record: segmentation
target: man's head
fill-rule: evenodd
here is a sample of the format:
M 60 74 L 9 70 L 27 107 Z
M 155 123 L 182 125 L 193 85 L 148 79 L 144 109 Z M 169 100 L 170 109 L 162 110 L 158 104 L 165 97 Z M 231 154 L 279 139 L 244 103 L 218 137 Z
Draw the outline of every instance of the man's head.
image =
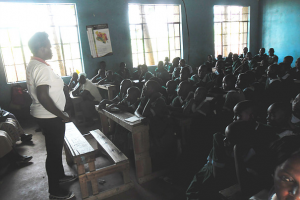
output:
M 233 121 L 252 121 L 252 122 L 256 121 L 258 112 L 257 111 L 257 106 L 255 102 L 254 101 L 246 100 L 244 101 L 240 101 L 242 102 L 237 103 L 233 109 L 234 115 Z
M 235 84 L 237 79 L 236 78 L 233 74 L 229 74 L 225 76 L 222 81 L 222 87 L 224 91 L 228 91 L 234 89 L 235 89 Z
M 247 52 L 246 57 L 248 60 L 252 60 L 252 53 L 251 52 Z
M 259 55 L 262 56 L 265 54 L 265 48 L 261 48 L 259 51 Z
M 286 63 L 290 66 L 291 65 L 293 61 L 293 57 L 291 56 L 287 56 L 285 57 L 284 58 L 283 63 Z
M 201 79 L 205 77 L 205 76 L 208 72 L 207 67 L 206 65 L 201 65 L 200 67 L 199 65 L 198 71 L 198 75 Z
M 268 52 L 270 56 L 274 56 L 274 51 L 275 53 L 274 48 L 270 48 Z
M 161 87 L 158 82 L 150 80 L 148 81 L 147 81 L 143 87 L 143 91 L 142 91 L 144 96 L 147 98 L 150 98 L 153 93 L 158 92 L 159 92 Z
M 189 93 L 191 91 L 192 87 L 190 83 L 191 82 L 186 81 L 182 81 L 178 86 L 177 91 L 178 96 L 182 97 L 182 99 L 185 99 Z
M 232 60 L 233 62 L 239 59 L 238 56 L 238 54 L 233 54 Z
M 182 69 L 181 67 L 180 74 L 180 80 L 183 81 L 188 80 L 188 79 L 190 76 L 190 71 L 188 67 L 183 67 Z
M 186 63 L 184 59 L 181 59 L 180 62 L 180 66 L 183 67 L 187 64 Z
M 140 97 L 141 93 L 140 89 L 138 87 L 132 86 L 128 88 L 127 91 L 127 97 L 126 97 L 129 102 L 132 103 L 136 102 L 136 100 Z
M 129 79 L 124 79 L 120 84 L 120 92 L 123 94 L 125 94 L 128 88 L 132 86 L 132 81 Z
M 217 70 L 219 74 L 223 74 L 225 69 L 225 65 L 224 61 L 220 61 L 222 60 L 218 61 L 217 61 L 215 66 L 216 70 L 216 72 Z
M 292 110 L 294 115 L 298 118 L 300 118 L 300 92 L 295 98 L 292 103 Z
M 173 59 L 172 63 L 174 67 L 177 67 L 179 64 L 179 60 L 181 59 L 178 59 L 177 57 Z
M 276 79 L 279 71 L 279 66 L 277 64 L 273 64 L 269 66 L 267 70 L 267 76 L 272 79 Z
M 290 104 L 284 103 L 275 103 L 271 105 L 270 105 L 267 111 L 267 121 L 268 125 L 275 127 L 282 128 L 286 126 L 290 120 L 291 119 L 292 111 Z
M 53 54 L 52 53 L 50 40 L 48 38 L 48 34 L 44 32 L 37 32 L 31 37 L 28 43 L 28 45 L 33 55 L 33 56 L 38 57 L 44 60 L 48 60 L 52 58 Z
M 195 90 L 194 97 L 195 101 L 197 102 L 201 102 L 205 100 L 208 92 L 206 88 L 204 87 L 199 87 Z
M 212 59 L 212 55 L 208 55 L 207 60 L 209 61 L 207 62 L 212 62 L 213 58 Z
M 168 57 L 165 57 L 164 61 L 166 62 L 164 63 L 169 63 L 169 61 L 170 61 Z
M 177 85 L 175 81 L 171 80 L 167 82 L 166 85 L 166 90 L 168 94 L 172 94 L 176 92 Z
M 248 50 L 248 48 L 246 47 L 244 47 L 243 52 L 245 54 L 247 54 Z
M 228 57 L 230 60 L 232 58 L 233 54 L 232 52 L 229 52 Z
M 217 57 L 217 61 L 219 61 L 223 60 L 223 56 L 222 55 L 218 55 Z
M 78 80 L 78 75 L 75 71 L 72 75 L 72 79 L 74 80 Z
M 143 72 L 147 72 L 148 70 L 148 68 L 146 64 L 142 64 L 144 65 L 141 65 L 141 71 Z
M 240 75 L 239 73 L 235 86 L 236 89 L 243 89 L 249 86 L 249 82 L 247 74 L 243 73 L 241 73 Z
M 157 64 L 157 69 L 160 70 L 162 70 L 164 67 L 163 61 L 159 61 L 158 66 Z
M 81 84 L 85 84 L 86 82 L 86 74 L 85 73 L 81 73 L 77 76 L 79 76 L 78 82 Z
M 106 62 L 105 61 L 101 61 L 99 65 L 100 69 L 104 69 L 105 71 L 106 67 Z

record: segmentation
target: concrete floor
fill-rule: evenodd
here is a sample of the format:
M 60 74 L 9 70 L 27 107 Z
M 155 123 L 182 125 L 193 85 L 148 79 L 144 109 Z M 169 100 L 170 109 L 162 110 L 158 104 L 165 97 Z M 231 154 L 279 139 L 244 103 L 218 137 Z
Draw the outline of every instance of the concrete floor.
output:
M 45 169 L 45 164 L 46 154 L 44 142 L 44 137 L 41 132 L 34 132 L 37 127 L 33 120 L 29 119 L 20 123 L 27 134 L 33 134 L 33 142 L 29 144 L 23 144 L 18 142 L 16 146 L 19 153 L 25 155 L 29 155 L 33 156 L 31 162 L 26 165 L 19 168 L 15 167 L 9 167 L 9 168 L 0 179 L 0 200 L 41 200 L 48 199 L 48 186 L 47 177 Z M 108 198 L 108 200 L 181 200 L 185 199 L 185 187 L 181 187 L 169 184 L 158 178 L 141 185 L 137 183 L 135 175 L 134 167 L 131 163 L 130 175 L 134 184 L 134 188 L 115 196 Z M 103 185 L 99 184 L 99 186 L 102 190 L 116 186 L 122 183 L 122 179 L 121 174 L 113 174 L 102 178 L 106 181 Z M 78 180 L 64 185 L 63 187 L 68 188 L 75 193 L 76 197 L 75 199 L 81 199 L 79 183 Z M 96 167 L 106 166 L 110 164 L 111 161 L 102 156 L 103 157 L 97 158 Z M 66 164 L 64 151 L 63 153 L 63 161 L 66 174 L 67 173 L 76 173 L 76 168 L 74 165 L 70 167 Z M 99 123 L 96 124 L 88 129 L 84 127 L 79 127 L 79 129 L 82 133 L 86 133 L 90 130 L 93 130 L 100 127 Z M 91 141 L 92 146 L 95 147 L 94 141 Z M 132 159 L 130 162 L 133 163 Z

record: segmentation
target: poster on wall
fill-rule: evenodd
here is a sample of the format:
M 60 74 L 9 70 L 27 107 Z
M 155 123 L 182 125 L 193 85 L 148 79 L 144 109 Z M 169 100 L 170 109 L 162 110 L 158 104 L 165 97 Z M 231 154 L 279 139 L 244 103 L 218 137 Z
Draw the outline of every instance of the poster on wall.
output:
M 91 25 L 87 26 L 87 32 L 91 54 L 93 58 L 97 58 L 105 56 L 112 55 L 113 54 L 112 50 L 110 34 L 109 33 L 108 24 L 102 24 L 98 25 Z

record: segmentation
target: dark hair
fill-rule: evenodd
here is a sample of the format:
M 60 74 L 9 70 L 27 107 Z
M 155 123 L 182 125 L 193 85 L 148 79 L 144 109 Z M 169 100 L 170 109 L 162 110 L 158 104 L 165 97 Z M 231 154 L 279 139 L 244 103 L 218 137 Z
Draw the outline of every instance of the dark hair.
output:
M 293 61 L 293 57 L 291 56 L 288 56 L 284 57 L 284 58 L 288 64 L 291 64 Z
M 155 81 L 159 83 L 161 87 L 163 84 L 162 79 L 157 77 L 151 77 L 149 80 Z
M 145 85 L 146 83 L 148 87 L 152 88 L 155 92 L 159 92 L 161 87 L 157 81 L 150 80 L 145 83 Z
M 136 96 L 140 96 L 141 94 L 141 92 L 139 88 L 135 86 L 132 86 L 127 89 L 127 94 L 129 90 L 129 89 L 134 93 L 138 95 Z
M 34 34 L 30 39 L 28 43 L 28 46 L 33 55 L 37 54 L 38 50 L 43 47 L 47 47 L 46 46 L 49 40 L 48 37 L 50 36 L 45 32 L 38 32 Z
M 225 81 L 228 81 L 234 84 L 236 83 L 237 79 L 233 74 L 229 74 L 227 75 L 223 78 L 227 80 Z

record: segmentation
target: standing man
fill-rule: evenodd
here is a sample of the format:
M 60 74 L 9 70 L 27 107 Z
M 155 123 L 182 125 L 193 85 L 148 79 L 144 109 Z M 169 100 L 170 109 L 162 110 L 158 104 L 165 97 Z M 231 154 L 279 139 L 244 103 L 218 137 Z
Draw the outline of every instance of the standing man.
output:
M 70 119 L 67 113 L 63 112 L 66 101 L 63 89 L 64 83 L 60 76 L 56 75 L 51 68 L 45 61 L 51 59 L 53 55 L 51 49 L 51 45 L 46 32 L 36 32 L 31 38 L 28 43 L 28 45 L 33 55 L 26 69 L 26 78 L 28 90 L 32 99 L 32 104 L 30 108 L 30 112 L 42 129 L 45 136 L 45 141 L 47 154 L 46 165 L 46 169 L 48 177 L 48 183 L 49 187 L 50 199 L 71 199 L 74 195 L 74 194 L 61 188 L 59 184 L 75 180 L 77 177 L 73 175 L 69 176 L 65 176 L 62 160 L 62 149 L 64 141 L 65 129 L 65 122 L 69 122 Z

